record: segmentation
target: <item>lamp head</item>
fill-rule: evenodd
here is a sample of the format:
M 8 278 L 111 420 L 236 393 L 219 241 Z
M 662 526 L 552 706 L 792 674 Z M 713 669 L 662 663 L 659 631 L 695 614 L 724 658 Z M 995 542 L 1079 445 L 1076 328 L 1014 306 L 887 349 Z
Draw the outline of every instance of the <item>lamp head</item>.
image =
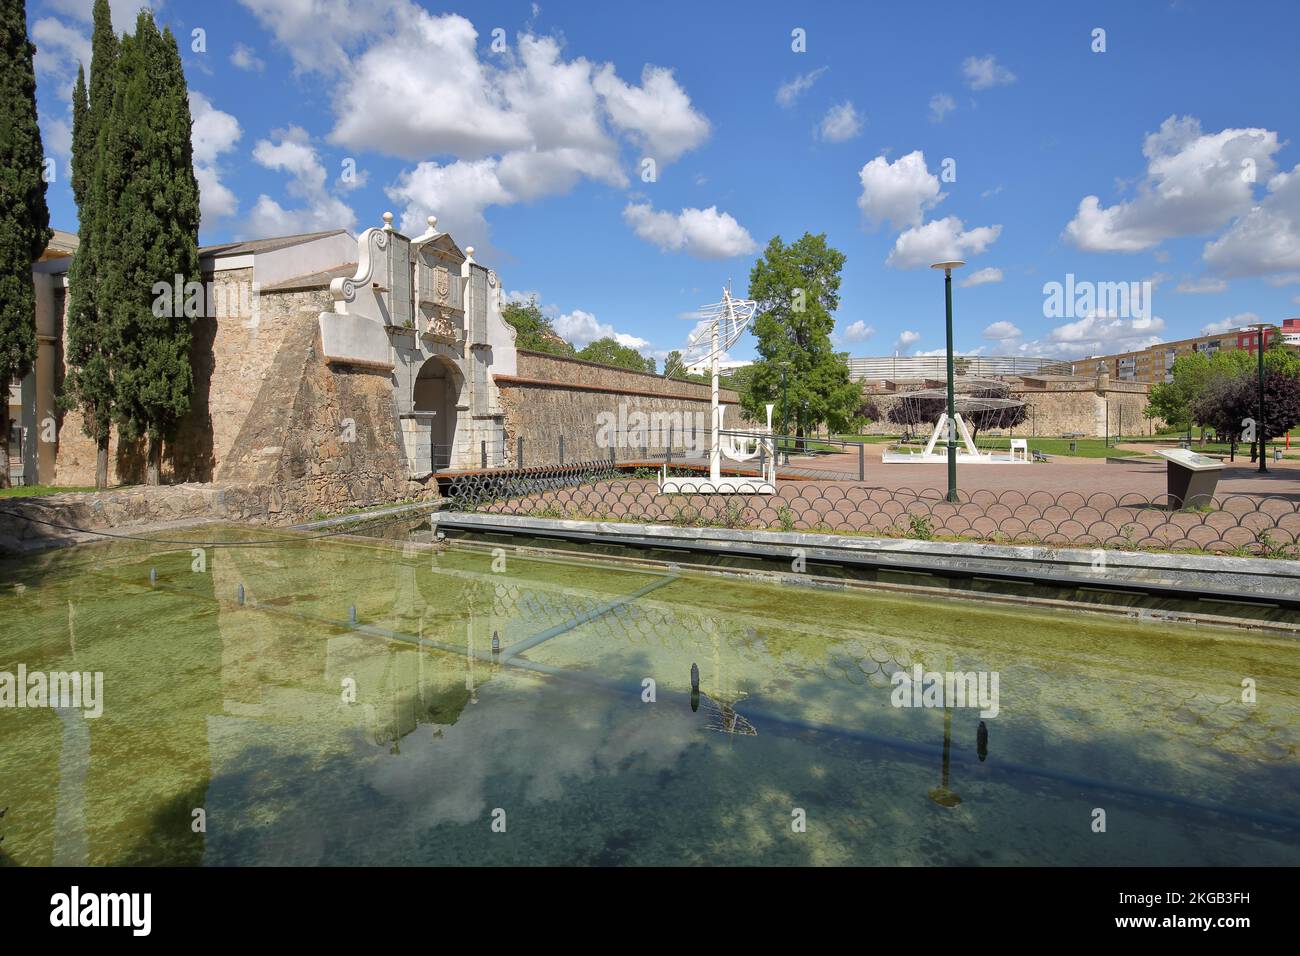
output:
M 957 268 L 964 266 L 966 262 L 959 260 L 951 260 L 932 264 L 931 268 L 936 269 L 941 269 L 948 273 Z

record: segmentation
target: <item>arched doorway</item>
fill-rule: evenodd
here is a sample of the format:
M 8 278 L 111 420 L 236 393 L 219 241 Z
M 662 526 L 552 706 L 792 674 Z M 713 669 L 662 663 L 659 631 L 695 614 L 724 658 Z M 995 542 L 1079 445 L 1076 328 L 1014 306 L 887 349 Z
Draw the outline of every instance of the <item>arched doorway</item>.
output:
M 449 468 L 455 455 L 457 423 L 457 408 L 460 391 L 461 378 L 453 363 L 440 356 L 433 356 L 422 365 L 414 382 L 412 406 L 416 417 L 427 428 L 432 471 Z

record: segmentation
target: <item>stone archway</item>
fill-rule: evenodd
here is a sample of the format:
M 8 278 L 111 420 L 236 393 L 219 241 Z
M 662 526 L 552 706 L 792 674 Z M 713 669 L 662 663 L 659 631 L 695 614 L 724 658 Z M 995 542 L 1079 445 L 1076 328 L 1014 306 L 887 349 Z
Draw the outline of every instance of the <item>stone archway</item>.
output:
M 412 399 L 413 416 L 418 423 L 421 438 L 428 450 L 431 471 L 449 468 L 456 457 L 456 446 L 458 419 L 458 406 L 462 383 L 462 376 L 451 361 L 441 356 L 433 356 L 423 363 L 414 381 Z

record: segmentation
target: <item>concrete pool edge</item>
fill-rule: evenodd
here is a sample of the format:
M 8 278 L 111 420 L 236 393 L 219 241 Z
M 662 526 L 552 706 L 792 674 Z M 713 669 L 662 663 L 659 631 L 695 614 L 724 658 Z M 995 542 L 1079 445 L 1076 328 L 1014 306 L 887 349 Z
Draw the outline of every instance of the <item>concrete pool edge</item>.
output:
M 907 575 L 945 575 L 975 579 L 993 578 L 1100 592 L 1134 593 L 1220 604 L 1242 604 L 1300 611 L 1300 566 L 1296 562 L 1270 559 L 982 544 L 857 537 L 801 532 L 776 532 L 571 520 L 443 511 L 432 516 L 433 527 L 469 532 L 548 537 L 638 549 L 666 549 L 726 556 L 742 556 L 788 563 L 801 552 L 808 561 L 874 568 Z

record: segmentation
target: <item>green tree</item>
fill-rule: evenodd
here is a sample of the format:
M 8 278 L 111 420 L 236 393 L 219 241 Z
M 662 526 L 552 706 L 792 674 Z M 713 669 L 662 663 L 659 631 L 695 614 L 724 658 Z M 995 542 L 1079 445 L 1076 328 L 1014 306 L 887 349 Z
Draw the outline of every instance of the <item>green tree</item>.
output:
M 680 350 L 671 350 L 665 358 L 663 373 L 666 377 L 683 377 L 687 374 L 684 361 Z
M 1201 403 L 1202 396 L 1224 382 L 1257 374 L 1258 355 L 1244 349 L 1231 349 L 1208 354 L 1199 352 L 1177 357 L 1171 371 L 1173 380 L 1152 385 L 1148 398 L 1147 417 L 1160 417 L 1170 426 L 1179 430 L 1190 430 L 1193 426 L 1214 427 L 1212 422 L 1198 417 L 1196 410 L 1211 407 Z M 1300 375 L 1300 354 L 1283 346 L 1276 338 L 1264 355 L 1265 368 L 1288 375 Z
M 620 344 L 614 337 L 608 336 L 592 342 L 578 352 L 576 357 L 583 360 L 636 371 L 654 373 L 656 369 L 656 360 L 644 356 L 634 348 Z
M 711 379 L 708 374 L 688 371 L 685 360 L 680 350 L 674 350 L 669 352 L 664 361 L 663 373 L 665 377 L 696 382 L 710 385 Z M 727 380 L 724 374 L 721 379 L 720 386 L 726 388 L 735 388 L 735 384 Z
M 1269 368 L 1266 363 L 1263 385 L 1263 419 L 1260 421 L 1260 387 L 1258 374 L 1242 374 L 1234 377 L 1218 379 L 1208 386 L 1198 398 L 1193 413 L 1198 422 L 1214 429 L 1219 439 L 1234 442 L 1240 441 L 1248 420 L 1256 423 L 1255 436 L 1257 443 L 1252 449 L 1252 462 L 1265 441 L 1284 435 L 1300 423 L 1300 376 L 1277 367 Z
M 502 309 L 502 318 L 516 330 L 516 348 L 567 356 L 574 356 L 574 348 L 556 332 L 551 322 L 542 312 L 534 296 L 527 303 L 511 302 Z
M 113 342 L 114 418 L 123 441 L 147 440 L 146 483 L 159 483 L 163 445 L 189 410 L 192 379 L 190 352 L 192 317 L 176 306 L 200 280 L 198 251 L 199 193 L 192 166 L 191 125 L 187 88 L 176 42 L 169 29 L 159 33 L 150 12 L 140 11 L 134 35 L 123 39 L 111 109 L 102 136 L 107 205 L 100 268 L 100 308 Z M 160 296 L 160 283 L 169 291 Z
M 861 388 L 850 379 L 846 358 L 833 350 L 830 337 L 834 327 L 833 313 L 839 304 L 840 272 L 846 257 L 827 244 L 825 235 L 806 234 L 788 246 L 778 236 L 773 237 L 751 271 L 748 294 L 760 304 L 754 323 L 759 359 L 752 365 L 741 405 L 752 420 L 764 420 L 766 403 L 775 403 L 774 422 L 793 422 L 798 437 L 823 423 L 839 433 L 855 428 L 861 403 Z
M 106 222 L 102 212 L 108 202 L 102 157 L 103 141 L 101 134 L 112 107 L 119 43 L 112 26 L 108 0 L 96 0 L 94 7 L 89 92 L 85 85 L 84 70 L 80 65 L 73 95 L 72 188 L 78 208 L 78 247 L 69 269 L 69 304 L 65 333 L 68 370 L 60 403 L 65 409 L 80 408 L 84 433 L 96 443 L 96 488 L 106 488 L 108 477 L 108 450 L 114 411 L 112 341 L 98 305 L 100 246 Z
M 27 36 L 25 2 L 21 0 L 0 0 L 0 384 L 5 394 L 0 406 L 0 488 L 9 485 L 9 444 L 10 430 L 8 392 L 10 381 L 27 376 L 36 354 L 35 319 L 35 292 L 31 268 L 46 247 L 52 234 L 45 197 L 44 153 L 37 121 L 33 59 L 35 48 Z

